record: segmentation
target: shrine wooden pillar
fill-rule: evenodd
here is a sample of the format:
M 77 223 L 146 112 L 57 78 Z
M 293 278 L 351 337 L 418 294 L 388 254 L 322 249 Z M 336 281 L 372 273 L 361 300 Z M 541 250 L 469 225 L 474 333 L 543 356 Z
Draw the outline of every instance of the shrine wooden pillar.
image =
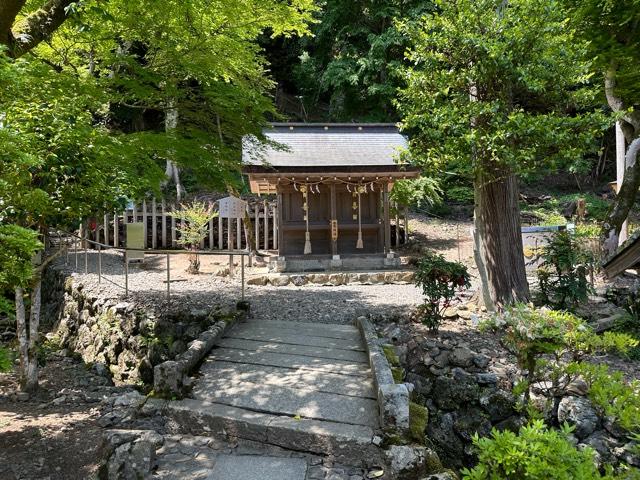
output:
M 383 193 L 383 205 L 384 239 L 384 250 L 385 254 L 390 253 L 391 249 L 390 219 L 389 191 L 389 187 L 388 182 L 384 182 L 382 191 Z
M 330 227 L 331 243 L 331 252 L 333 256 L 338 255 L 337 237 L 334 238 L 333 231 L 334 228 L 340 228 L 337 224 L 337 208 L 336 187 L 336 183 L 330 183 L 330 213 L 331 223 Z
M 282 192 L 278 191 L 277 194 L 277 244 L 279 255 L 281 255 L 281 253 L 284 249 L 284 238 L 283 219 L 284 211 L 283 200 L 283 196 Z M 274 218 L 274 223 L 276 220 Z M 278 185 L 278 189 L 280 188 Z

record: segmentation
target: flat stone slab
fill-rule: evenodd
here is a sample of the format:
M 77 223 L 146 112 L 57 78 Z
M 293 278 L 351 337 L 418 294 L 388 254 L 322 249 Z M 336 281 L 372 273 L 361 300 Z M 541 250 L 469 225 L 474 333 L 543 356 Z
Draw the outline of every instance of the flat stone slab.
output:
M 278 321 L 277 320 L 258 320 L 251 322 L 251 325 L 255 325 L 275 327 L 293 328 L 300 329 L 318 329 L 327 332 L 327 331 L 336 332 L 346 332 L 350 333 L 359 329 L 353 325 L 317 323 L 311 322 Z
M 209 358 L 231 362 L 273 366 L 316 370 L 335 373 L 343 375 L 353 375 L 367 377 L 371 377 L 371 371 L 368 365 L 341 360 L 328 359 L 298 355 L 294 355 L 266 352 L 258 352 L 252 351 L 231 349 L 222 347 L 212 350 Z
M 308 388 L 316 391 L 375 399 L 376 395 L 372 379 L 309 370 L 267 366 L 207 360 L 200 370 L 202 375 L 193 390 L 195 398 L 205 399 L 211 390 L 223 388 L 230 385 L 234 386 L 242 382 L 260 383 L 264 385 L 294 388 Z
M 249 322 L 251 323 L 241 324 L 234 327 L 232 331 L 236 333 L 243 332 L 251 332 L 266 335 L 274 333 L 293 335 L 301 335 L 314 336 L 328 338 L 354 340 L 362 343 L 362 338 L 360 332 L 354 327 L 348 327 L 348 330 L 337 330 L 334 325 L 327 324 L 325 329 L 322 325 L 314 325 L 302 324 L 295 322 L 282 322 L 286 324 L 271 325 L 272 322 Z
M 366 364 L 368 363 L 368 355 L 364 352 L 323 347 L 302 345 L 286 344 L 255 340 L 225 338 L 218 343 L 220 347 L 261 352 L 267 352 L 291 354 L 339 360 L 343 360 Z
M 247 455 L 220 455 L 217 460 L 213 470 L 207 480 L 304 480 L 306 475 L 307 467 L 306 460 L 301 458 L 288 458 Z
M 240 339 L 255 340 L 294 345 L 302 345 L 364 352 L 365 348 L 361 339 L 351 339 L 331 338 L 300 334 L 293 332 L 282 333 L 282 331 L 264 331 L 260 332 L 243 329 L 234 328 L 225 335 L 225 338 L 233 338 Z
M 372 442 L 375 431 L 372 427 L 308 419 L 296 419 L 292 417 L 273 415 L 251 411 L 213 402 L 191 399 L 186 399 L 168 403 L 167 412 L 190 433 L 210 436 L 220 434 L 281 446 L 285 448 L 327 454 L 363 455 L 379 453 Z
M 378 415 L 378 404 L 376 400 L 369 398 L 362 398 L 315 391 L 308 388 L 291 388 L 245 382 L 239 382 L 233 385 L 224 385 L 219 388 L 208 389 L 204 387 L 198 391 L 198 398 L 205 400 L 259 412 L 277 415 L 299 416 L 305 418 L 350 424 L 369 426 L 375 428 L 379 426 Z

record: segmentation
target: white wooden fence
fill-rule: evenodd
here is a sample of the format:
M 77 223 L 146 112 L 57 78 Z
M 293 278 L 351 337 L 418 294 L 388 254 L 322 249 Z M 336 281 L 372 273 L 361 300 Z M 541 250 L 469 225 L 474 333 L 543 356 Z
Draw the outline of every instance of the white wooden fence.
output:
M 182 219 L 172 214 L 180 209 L 173 203 L 153 199 L 135 204 L 121 212 L 105 213 L 97 216 L 81 225 L 81 234 L 94 241 L 115 247 L 124 247 L 126 243 L 126 224 L 139 222 L 143 223 L 144 248 L 177 248 L 180 235 L 179 229 Z M 207 232 L 200 245 L 200 249 L 219 250 L 246 249 L 252 235 L 254 243 L 253 248 L 260 250 L 277 250 L 277 220 L 278 216 L 276 203 L 265 201 L 248 203 L 247 212 L 252 224 L 248 225 L 243 219 L 229 219 L 218 217 L 212 218 L 209 222 Z M 217 202 L 213 202 L 213 210 L 217 212 Z M 248 232 L 251 227 L 253 235 Z

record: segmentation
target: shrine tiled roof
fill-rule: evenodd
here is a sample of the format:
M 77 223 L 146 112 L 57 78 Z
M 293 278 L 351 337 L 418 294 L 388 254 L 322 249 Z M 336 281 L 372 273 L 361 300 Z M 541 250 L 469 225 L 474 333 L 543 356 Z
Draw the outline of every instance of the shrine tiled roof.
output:
M 245 137 L 243 144 L 243 163 L 248 166 L 293 167 L 374 167 L 395 166 L 402 150 L 406 150 L 408 143 L 395 124 L 330 124 L 275 123 L 263 132 L 268 140 L 280 145 L 263 145 L 253 137 Z

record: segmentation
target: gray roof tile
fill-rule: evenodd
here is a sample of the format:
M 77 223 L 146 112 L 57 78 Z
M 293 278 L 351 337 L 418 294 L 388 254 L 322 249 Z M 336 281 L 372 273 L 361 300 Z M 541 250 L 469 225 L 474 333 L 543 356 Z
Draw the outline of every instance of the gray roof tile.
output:
M 407 148 L 407 139 L 399 133 L 396 125 L 378 124 L 274 124 L 273 128 L 265 129 L 264 133 L 270 140 L 286 146 L 287 150 L 280 150 L 267 146 L 260 145 L 255 138 L 246 137 L 243 143 L 243 164 L 248 165 L 270 165 L 274 167 L 313 167 L 350 166 L 390 166 L 395 165 L 400 151 Z

